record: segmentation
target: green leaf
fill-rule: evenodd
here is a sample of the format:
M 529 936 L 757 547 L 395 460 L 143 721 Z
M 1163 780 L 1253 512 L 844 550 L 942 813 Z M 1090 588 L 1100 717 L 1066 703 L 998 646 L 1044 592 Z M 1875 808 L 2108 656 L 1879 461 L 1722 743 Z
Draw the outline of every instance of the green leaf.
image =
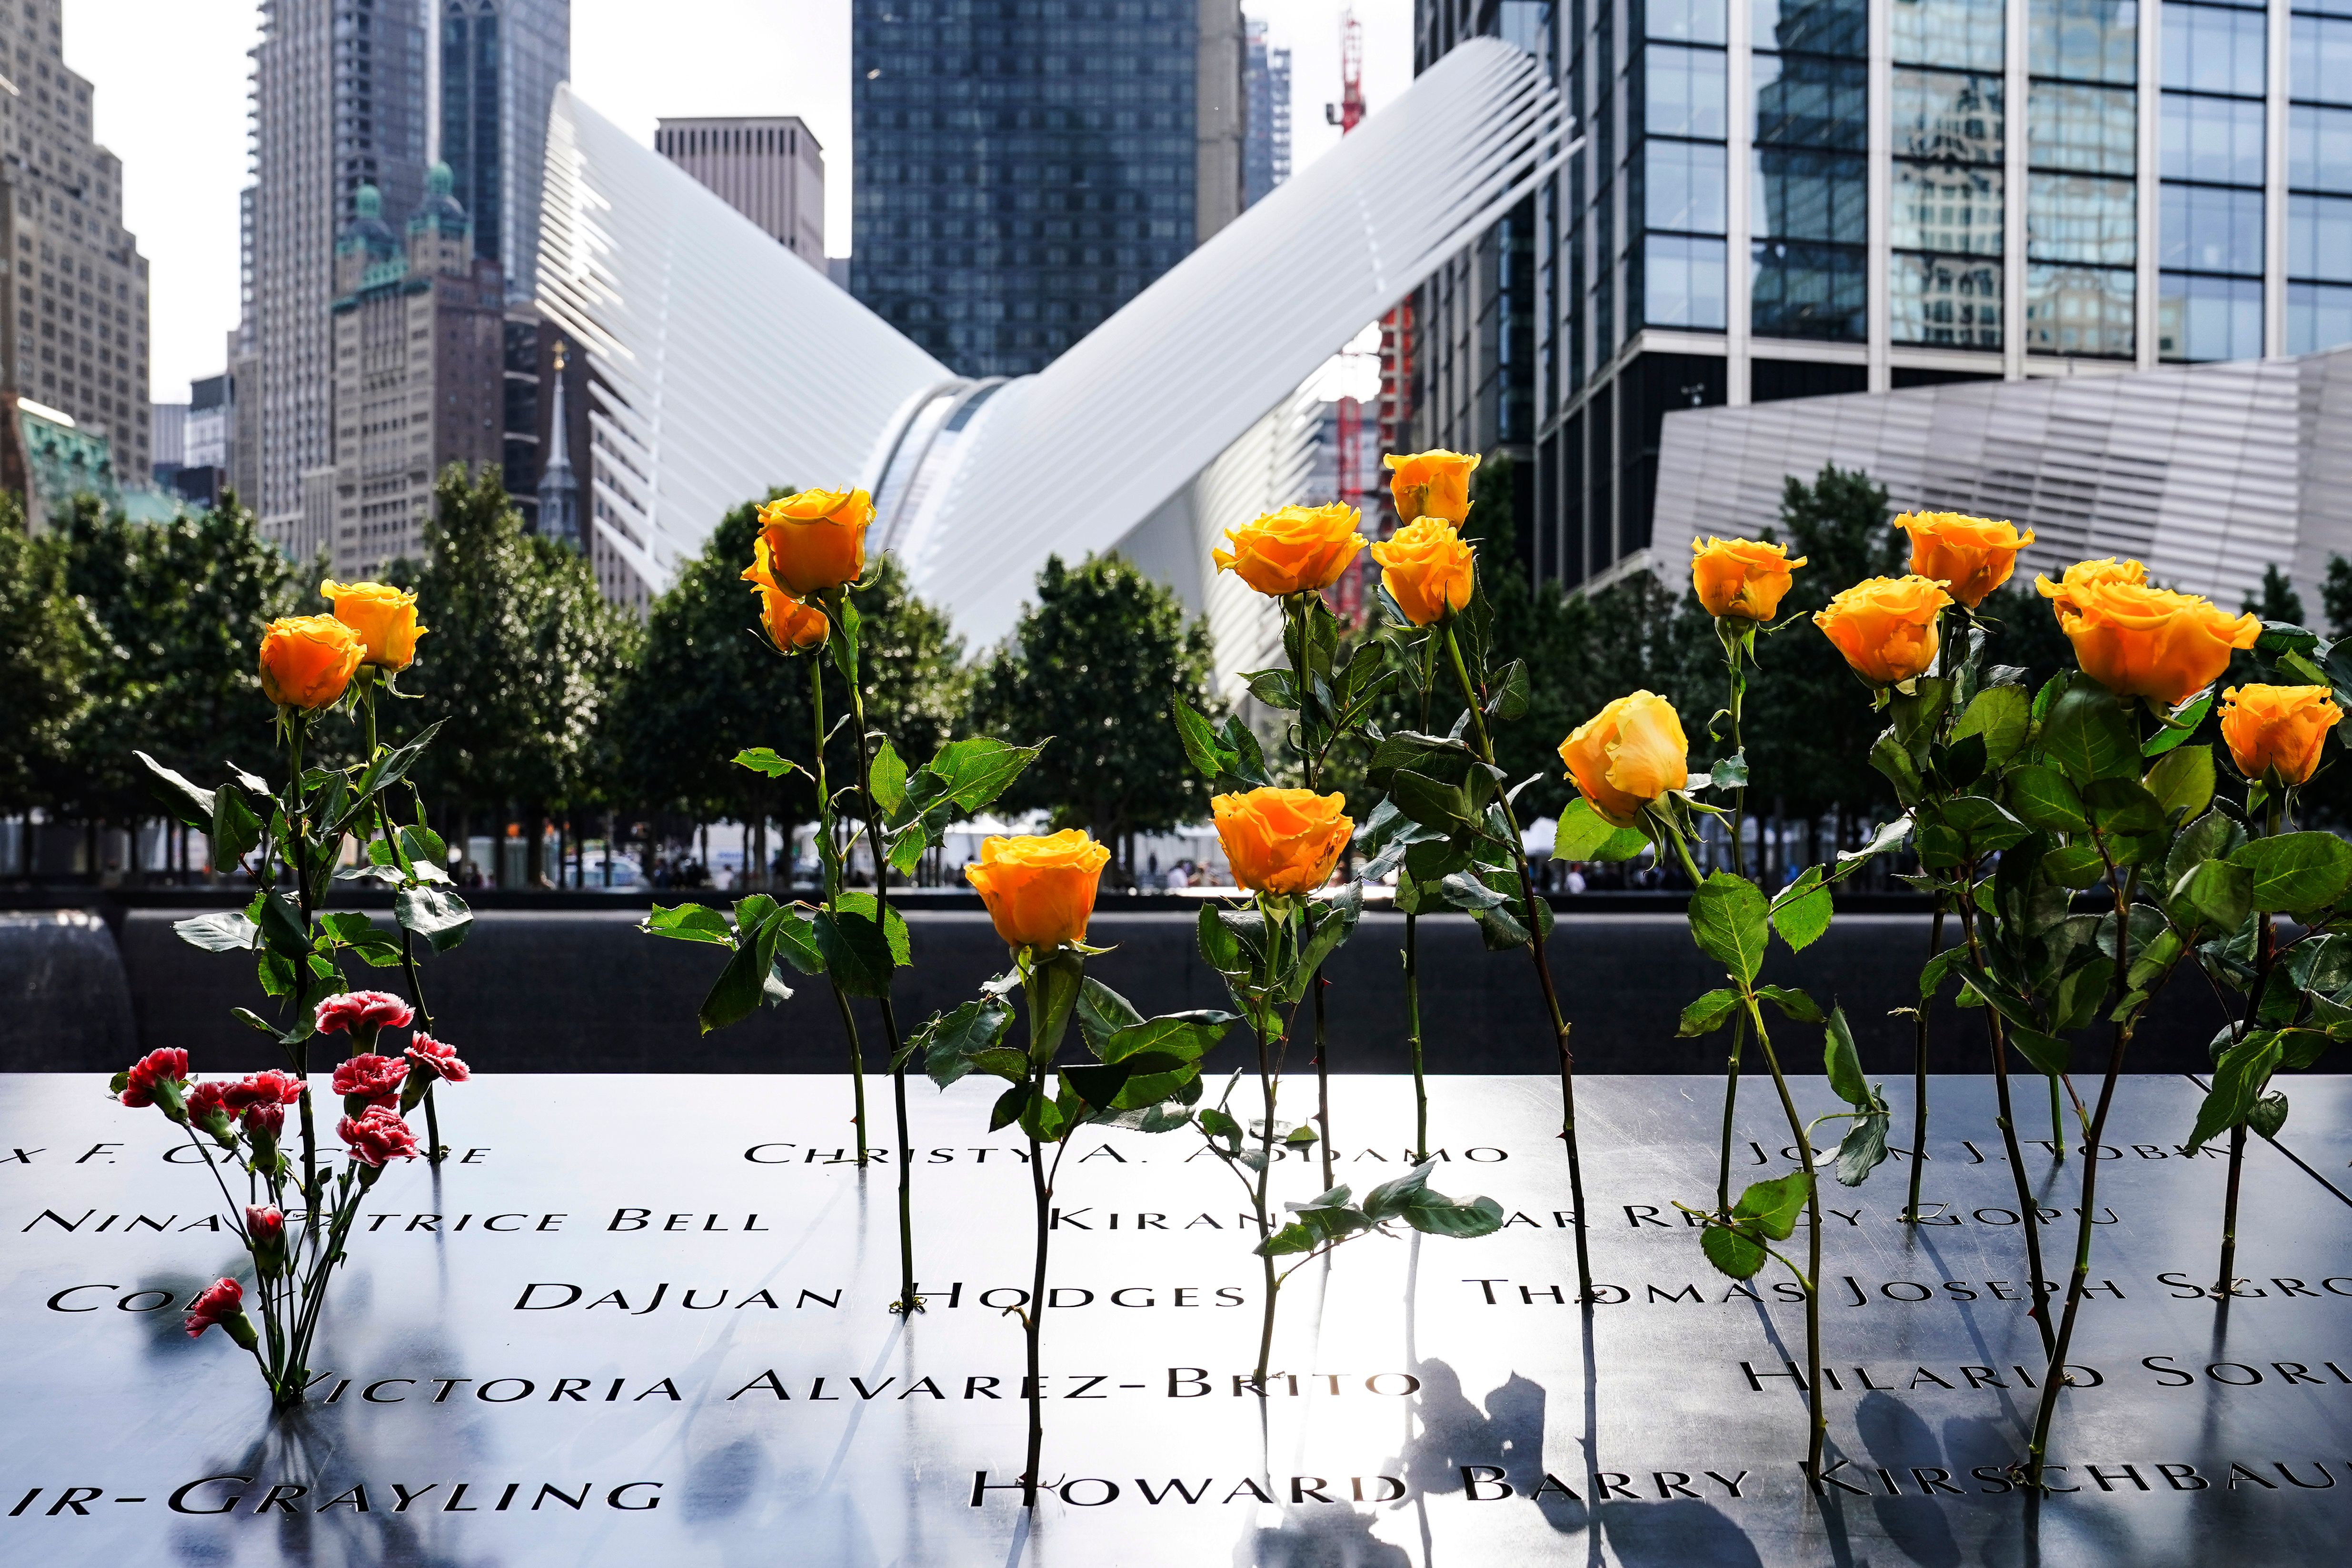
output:
M 1755 994 L 1761 999 L 1770 1001 L 1782 1015 L 1797 1023 L 1816 1025 L 1824 1024 L 1827 1020 L 1817 1005 L 1807 994 L 1798 988 L 1771 985 L 1761 985 L 1755 988 Z
M 251 951 L 257 945 L 259 929 L 244 912 L 231 910 L 210 913 L 175 921 L 173 928 L 183 941 L 201 949 L 212 952 Z
M 1019 747 L 987 736 L 948 742 L 920 772 L 929 777 L 926 782 L 968 816 L 987 807 L 1034 761 L 1046 742 Z
M 824 960 L 814 938 L 813 912 L 797 906 L 791 906 L 782 910 L 782 918 L 772 922 L 776 938 L 776 956 L 803 974 L 814 975 L 824 973 Z
M 274 889 L 266 889 L 258 897 L 255 918 L 264 940 L 272 950 L 290 959 L 299 959 L 311 951 L 312 939 L 294 907 L 284 895 Z
M 261 843 L 262 825 L 246 804 L 241 791 L 234 784 L 224 784 L 214 795 L 215 807 L 210 827 L 213 863 L 216 866 L 235 865 Z
M 402 889 L 394 898 L 395 919 L 402 927 L 425 939 L 436 952 L 446 952 L 461 944 L 469 931 L 474 917 L 468 906 L 455 892 L 430 886 Z
M 2071 1048 L 2066 1040 L 2012 1022 L 2008 1032 L 2010 1043 L 2038 1070 L 2047 1076 L 2057 1076 L 2068 1070 Z
M 1761 1235 L 1775 1241 L 1789 1238 L 1804 1206 L 1811 1188 L 1811 1173 L 1800 1170 L 1778 1178 L 1759 1182 L 1748 1186 L 1736 1202 L 1731 1215 L 1735 1220 L 1752 1220 Z
M 2031 700 L 2021 687 L 1996 684 L 1983 689 L 1970 701 L 1953 730 L 1955 741 L 1973 735 L 1982 735 L 1987 765 L 1998 770 L 2021 749 L 2031 727 Z
M 2137 776 L 2141 757 L 2138 739 L 2127 710 L 2111 692 L 2085 676 L 2071 681 L 2052 706 L 2040 735 L 2041 753 L 2079 787 L 2102 778 Z
M 1501 1228 L 1506 1217 L 1501 1206 L 1490 1197 L 1480 1196 L 1463 1200 L 1451 1199 L 1438 1194 L 1425 1192 L 1404 1209 L 1402 1217 L 1412 1229 L 1424 1234 L 1465 1239 L 1494 1234 Z
M 1143 1016 L 1127 999 L 1099 980 L 1087 975 L 1082 984 L 1075 1009 L 1082 1037 L 1087 1048 L 1100 1058 L 1104 1043 L 1115 1033 L 1144 1022 Z M 1221 1017 L 1224 1015 L 1202 1015 Z
M 2086 830 L 2089 822 L 2081 797 L 2072 783 L 2056 770 L 2030 763 L 2012 770 L 2006 778 L 2008 805 L 2016 817 L 2032 826 L 2045 831 L 2073 833 Z
M 1922 969 L 1919 980 L 1919 996 L 1923 1003 L 1929 1001 L 1937 994 L 1956 963 L 1961 961 L 1965 954 L 1965 948 L 1955 946 L 1936 953 Z
M 1830 1087 L 1842 1100 L 1857 1108 L 1867 1108 L 1874 1099 L 1860 1063 L 1858 1051 L 1842 1007 L 1833 1006 L 1827 1019 L 1824 1031 L 1824 1066 Z
M 1718 961 L 1743 984 L 1751 984 L 1759 971 L 1769 938 L 1768 904 L 1761 891 L 1745 879 L 1720 870 L 1711 873 L 1691 898 L 1687 914 L 1694 939 L 1700 949 Z
M 886 821 L 896 821 L 907 799 L 908 769 L 889 741 L 885 740 L 874 755 L 868 767 L 868 783 L 876 806 Z
M 1749 783 L 1748 765 L 1743 754 L 1735 754 L 1717 761 L 1709 771 L 1707 777 L 1711 788 L 1745 788 Z
M 787 777 L 799 770 L 797 764 L 767 747 L 754 747 L 739 752 L 732 760 L 735 764 L 772 778 Z
M 734 931 L 724 913 L 707 905 L 689 903 L 669 908 L 655 905 L 638 929 L 645 933 L 678 940 L 709 943 L 732 948 L 735 944 Z
M 1891 729 L 1880 736 L 1873 744 L 1868 754 L 1869 763 L 1889 780 L 1899 801 L 1907 807 L 1916 805 L 1925 795 L 1926 786 L 1917 763 L 1910 751 Z
M 1771 901 L 1769 920 L 1773 928 L 1792 951 L 1802 951 L 1827 931 L 1833 914 L 1832 901 L 1820 866 L 1808 866 L 1796 880 Z
M 1719 988 L 1706 993 L 1685 1006 L 1682 1012 L 1677 1031 L 1677 1037 L 1699 1037 L 1713 1032 L 1727 1022 L 1740 1005 L 1740 993 L 1727 988 Z
M 1116 1064 L 1142 1053 L 1158 1053 L 1193 1062 L 1216 1044 L 1238 1018 L 1234 1015 L 1212 1009 L 1160 1016 L 1116 1029 L 1104 1037 L 1097 1053 L 1103 1063 Z
M 2287 1098 L 2282 1091 L 2273 1091 L 2264 1095 L 2248 1110 L 2247 1121 L 2250 1130 L 2266 1139 L 2275 1138 L 2286 1120 L 2289 1109 Z
M 2185 826 L 2174 839 L 2165 867 L 2166 886 L 2177 887 L 2190 868 L 2205 860 L 2228 858 L 2247 840 L 2243 826 L 2221 811 L 2209 811 Z
M 178 772 L 165 766 L 143 751 L 134 751 L 134 754 L 148 772 L 152 791 L 177 819 L 188 826 L 210 832 L 215 815 L 215 792 L 201 788 Z
M 1738 1228 L 1711 1224 L 1701 1232 L 1702 1252 L 1710 1263 L 1725 1275 L 1737 1279 L 1748 1279 L 1760 1270 L 1768 1260 L 1769 1255 L 1763 1244 Z
M 1872 858 L 1898 849 L 1913 830 L 1913 816 L 1907 812 L 1890 820 L 1878 824 L 1869 842 L 1858 849 L 1841 853 L 1829 880 L 1832 882 L 1841 879 Z
M 362 911 L 329 911 L 317 916 L 316 924 L 334 942 L 347 946 L 353 945 L 377 935 L 368 915 Z
M 1404 815 L 1423 826 L 1448 832 L 1473 820 L 1474 814 L 1464 790 L 1408 769 L 1400 769 L 1390 776 L 1389 796 Z
M 2325 832 L 2299 832 L 2248 841 L 2229 856 L 2231 863 L 2247 868 L 2253 875 L 2252 896 L 2254 910 L 2265 912 L 2304 913 L 2328 907 L 2352 884 L 2352 846 Z
M 1529 700 L 1529 679 L 1524 661 L 1514 659 L 1495 675 L 1489 686 L 1490 695 L 1485 710 L 1489 717 L 1507 722 L 1518 719 L 1527 711 Z
M 1246 673 L 1244 678 L 1245 687 L 1257 700 L 1270 708 L 1294 712 L 1299 706 L 1293 672 L 1287 668 L 1278 668 Z
M 2159 756 L 2180 745 L 2190 737 L 2210 711 L 2215 700 L 2215 692 L 2210 689 L 2171 711 L 2165 725 L 2143 744 L 2143 755 L 2151 758 Z
M 2050 1007 L 2050 1020 L 2054 1033 L 2063 1036 L 2092 1024 L 2103 1002 L 2114 972 L 2113 960 L 2095 953 L 2068 971 L 2060 981 Z
M 1362 883 L 1351 881 L 1335 892 L 1309 899 L 1302 910 L 1306 931 L 1293 972 L 1282 988 L 1283 1000 L 1294 1002 L 1303 997 L 1314 973 L 1357 927 L 1362 910 Z
M 1601 817 L 1585 799 L 1577 795 L 1562 809 L 1557 823 L 1553 859 L 1558 862 L 1628 858 L 1646 846 L 1647 840 L 1637 829 L 1621 828 Z M 1632 841 L 1631 853 L 1615 855 L 1609 852 L 1629 837 Z
M 2281 1061 L 2284 1049 L 2276 1033 L 2259 1030 L 2225 1051 L 2214 1069 L 2210 1089 L 2201 1104 L 2187 1145 L 2199 1149 L 2215 1136 L 2245 1121 Z
M 2234 932 L 2252 907 L 2254 878 L 2249 868 L 2222 860 L 2206 860 L 2193 866 L 2179 881 L 2168 900 L 2168 910 L 2176 924 L 2189 931 L 2202 927 L 2213 932 Z
M 1401 1216 L 1408 1207 L 1423 1194 L 1427 1181 L 1434 1167 L 1435 1160 L 1420 1162 L 1404 1174 L 1376 1186 L 1365 1194 L 1361 1211 L 1375 1223 Z
M 2082 791 L 2082 798 L 2093 827 L 2109 837 L 2130 837 L 2164 832 L 2168 826 L 2164 807 L 2148 789 L 2134 778 L 2109 777 L 2094 781 Z
M 2178 814 L 2176 820 L 2187 821 L 2205 811 L 2215 794 L 2216 770 L 2211 748 L 2207 745 L 2183 745 L 2164 753 L 2146 775 L 2146 787 L 2167 815 Z
M 2105 873 L 2106 863 L 2095 843 L 2077 842 L 2053 849 L 2042 857 L 2040 868 L 2052 881 L 2071 889 L 2086 889 L 2097 883 Z
M 1872 1109 L 1853 1120 L 1834 1154 L 1835 1179 L 1843 1185 L 1853 1188 L 1863 1184 L 1872 1171 L 1887 1158 L 1887 1139 L 1891 1119 L 1885 1108 Z
M 1015 1084 L 1002 1094 L 992 1107 L 988 1130 L 992 1133 L 1021 1120 L 1034 1096 L 1042 1100 L 1042 1095 L 1026 1080 Z
M 729 961 L 697 1011 L 699 1032 L 706 1034 L 729 1026 L 757 1010 L 763 1000 L 773 956 L 773 940 L 763 942 L 757 927 L 744 933 L 745 940 L 732 951 Z
M 1239 934 L 1221 917 L 1225 912 L 1212 903 L 1204 902 L 1200 909 L 1196 922 L 1198 945 L 1204 960 L 1213 969 L 1231 980 L 1246 975 L 1251 965 L 1251 954 L 1244 952 Z
M 1213 782 L 1228 771 L 1229 753 L 1219 746 L 1214 730 L 1208 721 L 1180 698 L 1173 704 L 1173 716 L 1180 740 L 1194 770 Z
M 1466 871 L 1451 874 L 1442 879 L 1441 889 L 1447 902 L 1456 909 L 1471 912 L 1494 909 L 1516 901 L 1507 895 L 1489 887 L 1475 876 Z
M 1961 842 L 1964 857 L 1981 858 L 2018 844 L 2029 836 L 2029 826 L 1989 797 L 1964 794 L 1936 804 L 1929 808 L 1937 821 L 1952 831 Z
M 845 909 L 839 912 L 819 911 L 812 923 L 812 935 L 824 962 L 826 974 L 846 994 L 877 997 L 887 995 L 896 955 L 873 915 Z M 850 896 L 845 894 L 841 900 L 846 906 Z
M 976 1058 L 999 1047 L 1013 1017 L 1010 1007 L 1002 998 L 989 997 L 963 1003 L 946 1014 L 934 1016 L 909 1039 L 922 1053 L 926 1072 L 942 1089 L 978 1068 L 989 1071 L 1002 1070 L 995 1063 L 982 1068 Z M 1027 1054 L 1014 1051 L 1018 1064 L 1008 1076 L 1026 1079 Z

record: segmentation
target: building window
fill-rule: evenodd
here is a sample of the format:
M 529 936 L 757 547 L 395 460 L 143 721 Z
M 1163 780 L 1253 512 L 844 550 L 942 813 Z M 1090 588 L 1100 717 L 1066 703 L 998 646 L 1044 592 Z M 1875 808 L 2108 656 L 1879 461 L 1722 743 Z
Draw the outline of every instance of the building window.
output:
M 1868 198 L 1867 12 L 1856 0 L 1828 0 L 1809 5 L 1795 0 L 1756 0 L 1752 58 L 1753 120 L 1750 272 L 1751 329 L 1760 336 L 1859 342 L 1866 338 L 1865 285 Z
M 2222 278 L 2168 272 L 2160 275 L 2158 299 L 2159 354 L 2167 360 L 2211 361 L 2256 358 L 2262 353 L 2262 285 L 2259 279 Z
M 2038 79 L 2031 85 L 2029 105 L 2029 161 L 2034 167 L 2099 174 L 2131 175 L 2136 172 L 2137 146 L 2137 92 L 2128 89 Z
M 2029 352 L 2085 356 L 2128 358 L 2134 353 L 2136 277 L 2133 269 L 2029 264 L 2026 280 L 2026 344 Z
M 2001 0 L 1892 0 L 1892 83 L 1893 205 L 1890 214 L 1890 334 L 1895 342 L 1980 349 L 2001 346 L 2006 136 L 2004 66 L 2005 18 Z
M 1644 238 L 1643 299 L 1645 325 L 1719 331 L 1725 326 L 1726 247 L 1722 239 L 1653 233 Z
M 1897 254 L 1890 265 L 1890 310 L 1892 334 L 1896 342 L 1934 346 L 1992 349 L 2001 346 L 2001 282 L 2000 264 L 1958 257 Z
M 2263 353 L 2263 270 L 2264 263 L 2264 148 L 2267 18 L 2259 7 L 2168 0 L 2162 11 L 2158 247 L 2158 353 L 2168 361 L 2251 358 Z
M 2295 354 L 2310 353 L 2352 341 L 2352 288 L 2290 282 L 2286 291 L 2286 352 Z

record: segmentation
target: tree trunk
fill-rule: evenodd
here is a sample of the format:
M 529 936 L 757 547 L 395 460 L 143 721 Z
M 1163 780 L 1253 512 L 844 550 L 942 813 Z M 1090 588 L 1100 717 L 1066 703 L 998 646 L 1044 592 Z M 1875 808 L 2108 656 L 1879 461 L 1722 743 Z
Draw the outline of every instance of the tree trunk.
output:
M 523 882 L 526 887 L 536 889 L 541 886 L 545 874 L 544 836 L 548 820 L 540 809 L 534 807 L 525 814 L 523 825 L 526 834 Z

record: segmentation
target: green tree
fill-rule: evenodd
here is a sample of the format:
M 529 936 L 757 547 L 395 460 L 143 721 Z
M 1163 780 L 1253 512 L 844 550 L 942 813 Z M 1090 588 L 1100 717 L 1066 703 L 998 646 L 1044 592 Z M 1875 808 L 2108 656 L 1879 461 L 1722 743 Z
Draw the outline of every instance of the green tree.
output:
M 104 637 L 84 605 L 68 592 L 66 553 L 58 540 L 28 537 L 14 497 L 0 496 L 0 815 L 24 816 L 37 806 L 54 806 L 63 795 L 76 735 L 90 701 L 89 682 Z
M 517 811 L 525 824 L 527 881 L 535 885 L 541 873 L 541 828 L 550 809 L 586 804 L 593 788 L 604 708 L 634 652 L 636 630 L 626 616 L 603 600 L 585 560 L 558 543 L 528 534 L 494 465 L 471 477 L 453 464 L 436 480 L 434 515 L 425 526 L 426 560 L 415 577 L 420 614 L 430 633 L 419 643 L 415 674 L 404 683 L 416 700 L 384 706 L 387 731 L 410 735 L 438 719 L 446 723 L 418 770 L 420 789 L 441 805 L 461 844 L 477 813 Z
M 2331 552 L 2322 590 L 2322 601 L 2331 637 L 2339 639 L 2352 633 L 2352 561 L 2342 554 Z
M 1091 556 L 1074 568 L 1050 556 L 1010 638 L 983 667 L 975 685 L 974 729 L 1024 745 L 1053 741 L 1003 798 L 1012 810 L 1050 808 L 1057 826 L 1083 826 L 1117 849 L 1128 881 L 1134 876 L 1132 833 L 1161 830 L 1202 817 L 1209 806 L 1207 784 L 1189 764 L 1172 715 L 1178 699 L 1216 721 L 1222 718 L 1211 691 L 1211 646 L 1204 618 L 1187 619 L 1178 598 L 1118 556 Z
M 215 509 L 155 524 L 134 523 L 85 494 L 59 520 L 68 585 L 99 628 L 98 657 L 88 676 L 88 703 L 73 735 L 74 776 L 59 805 L 90 820 L 130 824 L 156 814 L 154 800 L 132 753 L 141 749 L 191 776 L 216 776 L 232 763 L 253 766 L 272 752 L 272 710 L 259 693 L 256 652 L 263 626 L 312 599 L 280 551 L 261 535 L 253 514 L 227 495 Z

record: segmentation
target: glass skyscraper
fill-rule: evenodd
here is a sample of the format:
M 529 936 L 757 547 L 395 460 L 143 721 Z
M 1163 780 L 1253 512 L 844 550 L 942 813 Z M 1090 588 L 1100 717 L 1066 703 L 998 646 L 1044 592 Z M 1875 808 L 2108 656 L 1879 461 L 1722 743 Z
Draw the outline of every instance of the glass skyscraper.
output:
M 961 375 L 1009 376 L 1038 372 L 1237 214 L 1242 206 L 1243 22 L 1235 0 L 1076 0 L 1045 7 L 1021 0 L 853 0 L 853 291 L 858 299 Z
M 1551 0 L 1530 26 L 1508 0 L 1420 0 L 1424 41 L 1452 29 L 1523 37 L 1554 73 L 1587 142 L 1534 204 L 1533 344 L 1523 356 L 1455 334 L 1477 363 L 1442 374 L 1524 385 L 1536 411 L 1527 437 L 1418 407 L 1415 436 L 1528 458 L 1519 543 L 1538 571 L 1571 587 L 1606 582 L 1649 547 L 1661 423 L 1670 409 L 1967 381 L 2088 374 L 2310 352 L 2352 341 L 2352 0 Z M 1449 343 L 1432 333 L 1415 370 L 1434 384 Z

